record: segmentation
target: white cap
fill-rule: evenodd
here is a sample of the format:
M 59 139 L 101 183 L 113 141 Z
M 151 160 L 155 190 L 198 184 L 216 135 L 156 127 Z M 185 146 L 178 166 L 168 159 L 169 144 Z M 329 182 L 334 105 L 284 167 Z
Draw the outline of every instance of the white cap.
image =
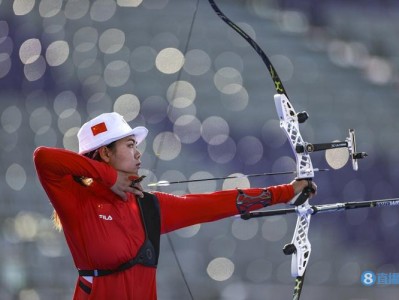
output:
M 132 129 L 122 116 L 115 112 L 110 113 L 104 113 L 83 124 L 77 134 L 79 145 L 79 154 L 84 154 L 105 146 L 115 141 L 131 135 L 135 136 L 135 139 L 138 144 L 144 140 L 148 133 L 148 129 L 141 126 L 136 127 Z

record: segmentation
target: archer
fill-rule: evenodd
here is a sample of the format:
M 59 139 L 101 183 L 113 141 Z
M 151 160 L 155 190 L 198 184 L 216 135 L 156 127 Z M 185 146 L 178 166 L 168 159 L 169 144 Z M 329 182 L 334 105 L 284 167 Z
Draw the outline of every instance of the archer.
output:
M 254 188 L 227 190 L 204 194 L 190 194 L 179 196 L 158 192 L 148 193 L 144 191 L 140 183 L 139 175 L 142 153 L 137 149 L 137 145 L 144 140 L 149 131 L 144 127 L 136 127 L 132 129 L 122 116 L 115 112 L 102 114 L 82 125 L 78 133 L 79 153 L 57 148 L 39 147 L 34 151 L 34 161 L 39 179 L 55 210 L 54 219 L 57 228 L 62 228 L 79 276 L 76 285 L 73 299 L 116 299 L 120 300 L 143 299 L 156 299 L 156 271 L 159 254 L 159 245 L 160 235 L 188 226 L 200 223 L 209 222 L 236 215 L 237 213 L 244 214 L 254 210 L 279 203 L 292 203 L 301 192 L 310 185 L 314 193 L 317 187 L 313 182 L 304 180 L 263 188 Z

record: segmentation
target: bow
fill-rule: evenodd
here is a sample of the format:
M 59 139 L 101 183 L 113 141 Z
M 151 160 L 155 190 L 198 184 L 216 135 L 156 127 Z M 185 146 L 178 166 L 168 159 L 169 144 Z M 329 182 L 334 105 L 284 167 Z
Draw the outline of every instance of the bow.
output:
M 298 215 L 297 221 L 293 237 L 292 242 L 284 247 L 284 253 L 288 255 L 292 255 L 291 272 L 292 276 L 296 278 L 293 299 L 295 300 L 299 299 L 303 284 L 306 269 L 310 257 L 311 247 L 308 236 L 311 214 L 307 208 L 309 206 L 308 199 L 313 191 L 311 183 L 314 176 L 314 170 L 309 153 L 317 151 L 344 147 L 348 149 L 352 162 L 354 170 L 357 170 L 357 160 L 366 156 L 367 154 L 362 152 L 356 153 L 355 134 L 353 129 L 349 129 L 349 137 L 343 142 L 316 144 L 307 143 L 303 140 L 298 126 L 309 118 L 306 112 L 297 113 L 289 100 L 288 96 L 282 82 L 268 57 L 258 44 L 246 33 L 226 16 L 219 8 L 213 0 L 208 0 L 211 6 L 218 16 L 228 25 L 244 38 L 248 42 L 261 58 L 266 66 L 274 83 L 277 94 L 274 96 L 274 100 L 281 127 L 286 135 L 296 158 L 296 180 L 306 180 L 310 183 L 298 196 L 290 202 L 296 206 L 295 211 Z M 247 215 L 241 217 L 248 219 Z

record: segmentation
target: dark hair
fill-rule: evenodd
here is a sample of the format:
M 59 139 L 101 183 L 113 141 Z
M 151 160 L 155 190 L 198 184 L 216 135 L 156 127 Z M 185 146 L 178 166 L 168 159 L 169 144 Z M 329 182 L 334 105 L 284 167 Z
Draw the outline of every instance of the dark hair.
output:
M 98 149 L 100 148 L 96 149 L 84 154 L 83 155 L 91 159 L 98 161 L 102 161 L 102 160 L 99 153 Z M 105 146 L 106 147 L 112 150 L 114 150 L 116 142 L 116 141 L 113 142 Z
M 86 157 L 101 162 L 102 160 L 98 150 L 99 148 L 86 153 L 82 155 Z M 74 180 L 83 185 L 84 186 L 90 186 L 92 182 L 92 180 L 93 179 L 82 176 L 73 176 Z M 115 147 L 116 143 L 116 141 L 113 142 L 105 146 L 113 151 Z

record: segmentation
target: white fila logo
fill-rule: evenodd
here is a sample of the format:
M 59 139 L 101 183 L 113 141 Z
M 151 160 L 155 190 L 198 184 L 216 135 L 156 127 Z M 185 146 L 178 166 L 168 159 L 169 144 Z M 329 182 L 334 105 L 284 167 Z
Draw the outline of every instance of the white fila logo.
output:
M 100 213 L 99 218 L 104 220 L 109 221 L 113 220 L 112 216 L 111 215 L 105 216 L 107 215 L 101 215 Z

